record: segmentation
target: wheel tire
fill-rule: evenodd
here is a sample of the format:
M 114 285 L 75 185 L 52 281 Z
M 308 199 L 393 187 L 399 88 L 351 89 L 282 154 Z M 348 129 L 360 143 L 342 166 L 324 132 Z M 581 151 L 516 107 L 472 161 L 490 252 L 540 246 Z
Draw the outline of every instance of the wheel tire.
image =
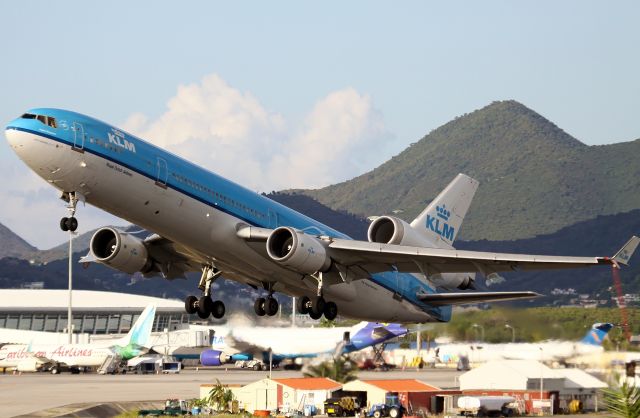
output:
M 197 310 L 196 313 L 199 318 L 203 319 L 207 319 L 209 317 L 209 313 L 205 313 L 200 311 L 201 310 Z
M 322 312 L 318 313 L 314 313 L 313 311 L 309 311 L 308 315 L 309 315 L 311 319 L 317 320 L 321 318 L 322 316 Z
M 265 298 L 257 298 L 254 304 L 254 310 L 257 316 L 264 316 L 266 312 L 265 311 Z
M 309 314 L 309 310 L 308 305 L 310 301 L 309 297 L 305 296 L 297 299 L 297 313 L 303 315 Z
M 219 300 L 215 300 L 212 305 L 211 314 L 214 318 L 218 319 L 222 318 L 225 314 L 226 310 L 225 306 L 223 302 Z
M 330 301 L 325 304 L 324 309 L 324 315 L 326 319 L 330 321 L 334 320 L 337 316 L 338 312 L 338 309 L 336 303 Z
M 255 363 L 257 364 L 254 364 L 253 369 L 255 371 L 260 371 L 262 367 L 261 366 L 259 363 Z
M 270 297 L 265 300 L 264 306 L 265 314 L 269 316 L 273 316 L 277 314 L 279 307 L 278 301 L 274 298 Z
M 68 223 L 68 218 L 64 217 L 60 219 L 60 226 L 61 230 L 66 232 L 67 231 L 69 230 Z
M 374 410 L 373 417 L 376 418 L 381 418 L 382 415 L 380 410 L 376 410 L 375 412 Z
M 58 367 L 56 366 L 55 366 L 50 369 L 51 374 L 56 375 L 57 373 L 58 375 L 60 371 Z
M 397 408 L 394 407 L 389 410 L 389 417 L 392 418 L 400 418 L 400 412 L 398 408 Z
M 326 303 L 323 297 L 321 296 L 313 299 L 312 298 L 310 312 L 315 313 L 313 314 L 318 315 L 322 316 Z
M 198 300 L 195 296 L 188 296 L 185 300 L 185 311 L 189 314 L 195 314 L 197 311 L 196 302 L 197 304 Z
M 198 312 L 200 317 L 204 319 L 205 318 L 210 315 L 212 311 L 213 303 L 212 299 L 208 296 L 203 296 L 199 298 L 198 303 Z M 201 313 L 204 316 L 200 316 Z
M 69 231 L 73 232 L 77 230 L 78 224 L 78 222 L 76 218 L 75 217 L 72 217 L 68 218 L 68 227 Z

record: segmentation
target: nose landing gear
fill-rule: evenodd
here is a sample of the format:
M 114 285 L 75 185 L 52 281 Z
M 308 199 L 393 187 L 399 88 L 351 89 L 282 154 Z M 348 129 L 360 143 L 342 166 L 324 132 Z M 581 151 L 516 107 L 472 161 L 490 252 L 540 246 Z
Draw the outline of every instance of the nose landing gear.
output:
M 211 285 L 223 272 L 209 266 L 205 266 L 199 283 L 199 288 L 203 291 L 203 295 L 199 299 L 195 296 L 188 296 L 185 300 L 185 309 L 188 314 L 197 314 L 200 318 L 205 319 L 210 315 L 217 319 L 219 319 L 223 317 L 226 311 L 224 303 L 219 300 L 214 301 L 211 297 Z
M 67 208 L 70 214 L 70 217 L 63 217 L 60 221 L 60 227 L 62 231 L 68 231 L 75 232 L 78 226 L 78 220 L 74 217 L 78 201 L 78 195 L 74 192 L 70 192 L 63 194 L 63 199 L 68 199 L 68 203 Z

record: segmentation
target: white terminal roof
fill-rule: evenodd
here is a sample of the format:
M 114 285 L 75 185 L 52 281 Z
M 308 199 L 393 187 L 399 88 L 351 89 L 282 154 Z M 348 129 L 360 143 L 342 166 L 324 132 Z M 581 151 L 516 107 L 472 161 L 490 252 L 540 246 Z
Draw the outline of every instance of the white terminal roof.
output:
M 172 300 L 154 297 L 115 292 L 84 290 L 72 290 L 72 305 L 74 309 L 96 310 L 107 309 L 122 309 L 141 310 L 149 304 L 154 303 L 158 309 L 184 309 L 184 302 L 177 300 Z M 68 290 L 64 289 L 0 289 L 0 310 L 52 310 L 67 309 L 68 303 Z

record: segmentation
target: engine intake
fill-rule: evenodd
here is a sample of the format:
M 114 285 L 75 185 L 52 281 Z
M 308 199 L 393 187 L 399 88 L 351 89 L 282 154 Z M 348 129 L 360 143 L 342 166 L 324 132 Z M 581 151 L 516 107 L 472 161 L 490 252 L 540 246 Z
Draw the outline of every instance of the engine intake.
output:
M 368 231 L 368 241 L 377 243 L 412 246 L 429 247 L 433 245 L 428 239 L 415 230 L 410 224 L 401 219 L 390 216 L 381 216 L 374 220 L 370 225 Z
M 91 239 L 90 246 L 90 250 L 98 262 L 109 266 L 117 270 L 130 274 L 138 272 L 146 273 L 151 270 L 152 262 L 149 257 L 147 249 L 142 240 L 132 235 L 110 227 L 106 227 L 97 230 Z
M 201 352 L 200 357 L 200 361 L 203 366 L 219 366 L 223 364 L 231 362 L 231 357 L 225 354 L 224 352 L 216 350 L 209 349 Z
M 276 262 L 295 271 L 306 274 L 312 274 L 319 271 L 323 272 L 328 270 L 331 264 L 331 260 L 323 243 L 318 239 L 289 227 L 281 227 L 274 230 L 267 239 L 267 252 L 270 258 Z

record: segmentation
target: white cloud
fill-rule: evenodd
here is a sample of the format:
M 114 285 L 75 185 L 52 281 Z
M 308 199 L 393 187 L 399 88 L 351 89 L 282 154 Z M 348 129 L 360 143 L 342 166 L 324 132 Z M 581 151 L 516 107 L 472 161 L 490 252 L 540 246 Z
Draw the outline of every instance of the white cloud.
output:
M 380 150 L 391 136 L 385 130 L 381 113 L 374 108 L 371 98 L 350 88 L 331 93 L 317 103 L 299 127 L 291 128 L 282 115 L 267 109 L 250 93 L 243 93 L 229 85 L 215 73 L 204 78 L 201 83 L 178 87 L 177 95 L 168 101 L 167 110 L 155 120 L 149 120 L 142 114 L 133 114 L 122 127 L 135 134 L 252 189 L 266 191 L 297 187 L 320 187 L 351 178 L 385 159 Z

